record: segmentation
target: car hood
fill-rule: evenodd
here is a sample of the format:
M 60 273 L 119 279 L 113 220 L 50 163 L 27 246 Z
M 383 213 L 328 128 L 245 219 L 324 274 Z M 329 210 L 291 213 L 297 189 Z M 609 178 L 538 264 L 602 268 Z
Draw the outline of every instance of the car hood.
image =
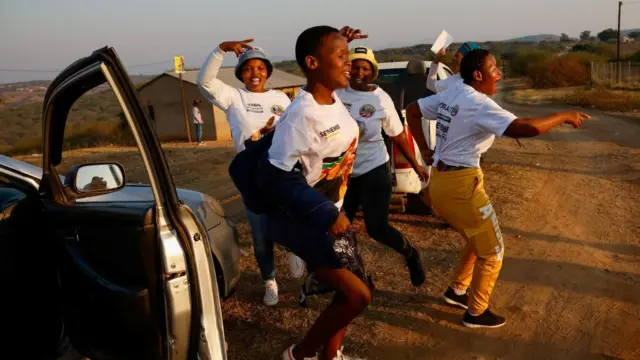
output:
M 207 195 L 199 192 L 177 188 L 177 196 L 195 213 L 198 218 L 204 225 L 207 230 L 219 225 L 224 217 L 224 212 L 218 201 Z M 88 198 L 78 199 L 79 203 L 121 202 L 119 203 L 136 202 L 154 202 L 153 194 L 150 186 L 145 184 L 128 184 L 122 189 L 112 193 Z M 0 155 L 0 165 L 21 173 L 39 182 L 42 177 L 42 169 L 34 165 L 2 155 Z M 64 176 L 60 176 L 62 182 L 64 183 Z
M 203 224 L 207 230 L 219 225 L 224 215 L 222 208 L 217 200 L 205 194 L 199 192 L 183 189 L 176 189 L 178 197 L 192 210 Z M 149 185 L 139 184 L 128 184 L 121 190 L 111 193 L 103 195 L 80 199 L 76 202 L 87 203 L 116 202 L 153 202 L 154 200 L 152 189 Z

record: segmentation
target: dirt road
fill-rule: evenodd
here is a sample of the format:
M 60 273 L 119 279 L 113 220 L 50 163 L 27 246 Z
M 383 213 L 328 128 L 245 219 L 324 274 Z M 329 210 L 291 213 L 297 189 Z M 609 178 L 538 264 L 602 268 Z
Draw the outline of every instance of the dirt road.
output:
M 500 139 L 488 154 L 485 166 L 487 189 L 498 212 L 506 243 L 506 258 L 491 306 L 509 319 L 503 329 L 488 331 L 467 330 L 458 324 L 463 312 L 444 305 L 440 298 L 448 283 L 462 239 L 436 218 L 400 215 L 393 216 L 393 223 L 420 247 L 428 273 L 428 283 L 416 290 L 411 287 L 401 259 L 389 250 L 369 240 L 359 222 L 367 265 L 374 273 L 378 290 L 368 311 L 350 327 L 345 345 L 346 352 L 375 359 L 640 359 L 640 183 L 640 122 L 593 111 L 594 118 L 578 130 L 562 127 L 536 140 L 522 140 L 523 149 L 514 140 Z M 224 305 L 231 359 L 276 359 L 280 351 L 300 338 L 327 301 L 316 300 L 307 311 L 296 306 L 298 282 L 287 278 L 285 263 L 280 252 L 279 275 L 282 297 L 278 307 L 267 309 L 260 305 L 261 283 L 251 254 L 243 258 L 244 275 L 238 294 Z M 562 108 L 505 106 L 523 118 Z M 247 230 L 243 228 L 247 252 L 251 251 Z
M 522 140 L 523 149 L 512 139 L 499 139 L 487 155 L 485 167 L 487 190 L 497 211 L 505 237 L 506 251 L 504 265 L 492 301 L 493 310 L 508 317 L 508 324 L 500 329 L 489 331 L 468 330 L 459 324 L 463 311 L 443 305 L 442 298 L 463 240 L 436 217 L 393 215 L 393 224 L 411 238 L 421 251 L 428 274 L 427 284 L 418 289 L 412 289 L 402 259 L 391 251 L 367 238 L 362 222 L 358 220 L 365 260 L 378 289 L 371 306 L 349 329 L 345 345 L 346 353 L 379 360 L 414 359 L 640 359 L 640 179 L 640 121 L 592 111 L 594 118 L 578 130 L 563 127 L 535 140 Z M 261 305 L 262 288 L 246 223 L 240 226 L 245 254 L 241 260 L 243 273 L 237 293 L 223 305 L 230 359 L 278 359 L 282 349 L 299 340 L 329 299 L 313 298 L 308 309 L 300 309 L 297 304 L 299 281 L 288 278 L 283 252 L 278 251 L 278 277 L 281 293 L 281 302 L 272 309 Z M 165 149 L 176 184 L 180 187 L 206 192 L 225 201 L 226 210 L 237 217 L 244 211 L 225 172 L 234 152 L 229 144 L 209 144 L 203 147 L 167 144 Z M 65 163 L 116 160 L 124 164 L 129 180 L 144 181 L 144 173 L 138 154 L 130 148 L 77 150 L 65 154 Z M 547 107 L 507 107 L 522 117 L 561 109 Z M 39 157 L 22 157 L 28 161 L 39 164 Z

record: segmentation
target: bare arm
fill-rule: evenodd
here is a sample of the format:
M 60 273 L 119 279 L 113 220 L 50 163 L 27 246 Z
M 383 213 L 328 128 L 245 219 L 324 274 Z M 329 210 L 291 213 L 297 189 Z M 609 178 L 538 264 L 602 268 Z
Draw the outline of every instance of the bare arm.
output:
M 238 56 L 244 52 L 244 50 L 253 48 L 247 44 L 253 40 L 251 38 L 243 41 L 234 41 L 221 43 L 218 48 L 211 52 L 205 61 L 200 70 L 197 77 L 197 85 L 201 92 L 209 102 L 215 104 L 225 111 L 230 107 L 233 101 L 233 97 L 236 92 L 235 88 L 226 84 L 217 78 L 220 69 L 223 61 L 224 52 L 233 52 Z
M 409 105 L 406 110 L 406 118 L 408 126 L 422 154 L 423 158 L 427 161 L 433 156 L 433 152 L 429 148 L 424 134 L 422 122 L 422 113 L 417 103 L 415 102 Z
M 513 121 L 507 128 L 504 133 L 505 136 L 516 138 L 524 137 L 524 138 L 537 136 L 550 130 L 555 127 L 565 123 L 571 125 L 575 128 L 579 127 L 586 119 L 590 119 L 589 115 L 585 113 L 574 111 L 566 111 L 552 114 L 544 117 L 536 118 L 520 118 Z
M 409 162 L 413 168 L 422 180 L 426 180 L 429 175 L 424 169 L 418 162 L 413 150 L 413 144 L 410 144 L 406 131 L 404 131 L 396 136 L 391 138 L 394 143 L 398 146 L 402 154 Z

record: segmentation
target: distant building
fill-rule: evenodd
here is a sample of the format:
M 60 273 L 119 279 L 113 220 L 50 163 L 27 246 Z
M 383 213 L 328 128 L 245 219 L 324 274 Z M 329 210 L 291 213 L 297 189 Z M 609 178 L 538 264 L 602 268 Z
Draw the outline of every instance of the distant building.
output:
M 185 120 L 181 97 L 179 75 L 174 72 L 169 72 L 158 76 L 142 86 L 138 89 L 139 99 L 148 112 L 153 112 L 156 133 L 162 141 L 184 141 L 188 140 L 185 128 Z M 183 84 L 185 101 L 192 141 L 196 138 L 195 128 L 192 124 L 191 113 L 192 104 L 194 100 L 202 100 L 201 112 L 204 123 L 203 130 L 203 140 L 226 141 L 231 140 L 230 129 L 224 112 L 207 102 L 197 87 L 196 80 L 198 70 L 187 70 L 183 75 Z M 306 82 L 305 78 L 275 69 L 265 85 L 269 89 L 277 89 L 283 91 L 292 99 L 297 95 L 299 90 Z M 243 88 L 244 84 L 236 79 L 233 68 L 221 68 L 217 78 L 225 83 L 236 88 Z
M 624 43 L 630 43 L 635 41 L 635 39 L 629 36 L 625 35 L 623 37 L 622 35 L 621 41 Z

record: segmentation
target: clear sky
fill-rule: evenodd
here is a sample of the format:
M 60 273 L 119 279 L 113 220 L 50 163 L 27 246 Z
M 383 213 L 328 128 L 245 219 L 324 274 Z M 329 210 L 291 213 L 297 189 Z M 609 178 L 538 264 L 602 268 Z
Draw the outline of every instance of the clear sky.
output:
M 564 32 L 576 38 L 582 30 L 591 30 L 594 34 L 605 28 L 617 26 L 617 0 L 433 0 L 429 1 L 411 0 L 301 0 L 295 1 L 273 0 L 182 0 L 178 1 L 156 0 L 0 0 L 0 69 L 60 70 L 75 60 L 105 45 L 114 46 L 126 66 L 156 64 L 129 68 L 130 74 L 153 74 L 171 68 L 173 55 L 184 55 L 187 67 L 199 67 L 208 52 L 223 40 L 237 40 L 252 37 L 276 60 L 292 58 L 295 39 L 300 32 L 309 26 L 324 24 L 339 27 L 345 24 L 362 29 L 371 36 L 364 44 L 376 48 L 433 41 L 442 29 L 449 31 L 456 40 L 500 40 L 543 33 L 559 34 Z M 0 72 L 0 83 L 22 80 L 51 79 L 56 73 Z M 640 28 L 640 3 L 623 6 L 623 28 Z M 231 64 L 234 58 L 229 54 L 226 61 Z

